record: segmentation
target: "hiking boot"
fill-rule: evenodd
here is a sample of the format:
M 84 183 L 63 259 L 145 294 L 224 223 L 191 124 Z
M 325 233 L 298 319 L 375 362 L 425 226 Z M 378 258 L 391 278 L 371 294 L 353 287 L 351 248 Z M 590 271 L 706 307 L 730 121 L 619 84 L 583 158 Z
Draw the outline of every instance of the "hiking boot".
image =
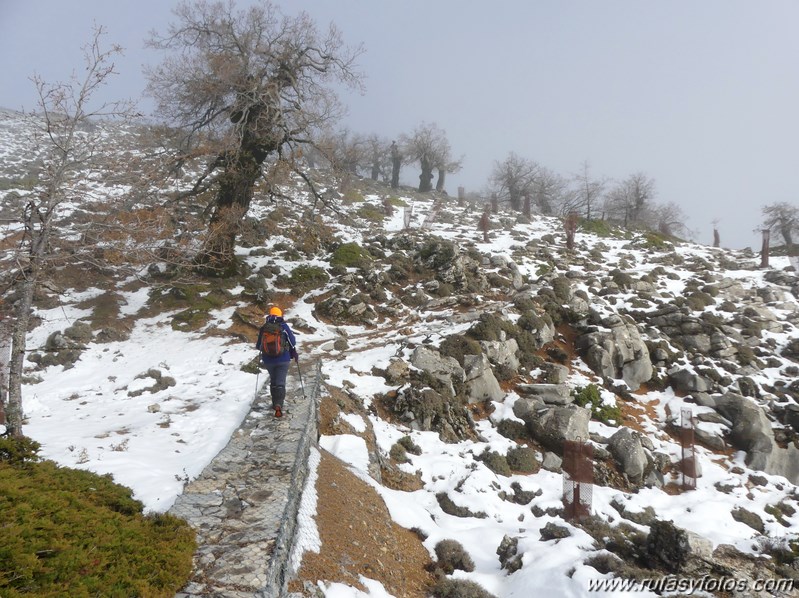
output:
M 280 406 L 276 406 L 275 409 L 275 417 L 278 418 L 282 417 L 283 413 L 282 414 L 282 409 Z

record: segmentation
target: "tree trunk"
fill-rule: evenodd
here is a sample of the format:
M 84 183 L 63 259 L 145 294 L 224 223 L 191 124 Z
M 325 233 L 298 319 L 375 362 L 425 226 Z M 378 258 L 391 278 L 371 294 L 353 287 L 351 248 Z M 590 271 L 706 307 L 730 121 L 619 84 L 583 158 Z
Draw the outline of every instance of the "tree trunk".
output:
M 204 248 L 196 260 L 198 265 L 209 274 L 225 276 L 232 274 L 235 270 L 235 244 L 242 218 L 246 215 L 253 197 L 255 184 L 261 175 L 261 165 L 266 157 L 266 153 L 242 150 L 232 161 L 225 166 L 225 170 L 219 179 L 219 187 L 215 201 L 215 207 L 209 223 L 209 236 Z
M 718 230 L 714 229 L 713 233 L 714 239 L 713 243 L 713 247 L 717 248 L 720 247 L 720 235 Z
M 371 170 L 371 180 L 376 181 L 378 180 L 380 173 L 380 166 L 378 161 L 376 160 L 373 164 Z
M 399 178 L 402 160 L 402 158 L 396 145 L 396 143 L 392 142 L 391 153 L 392 166 L 391 187 L 395 189 L 399 187 Z
M 419 177 L 420 182 L 418 190 L 420 192 L 428 192 L 432 190 L 432 180 L 434 177 L 433 172 L 433 165 L 423 158 L 421 161 L 421 169 L 422 171 Z
M 11 335 L 12 331 L 9 316 L 0 313 L 0 425 L 5 425 L 7 421 L 6 408 L 8 401 L 8 392 L 9 372 L 12 340 Z
M 15 317 L 11 338 L 11 356 L 9 366 L 8 400 L 5 411 L 10 435 L 14 437 L 21 437 L 23 415 L 21 386 L 26 348 L 26 338 L 36 284 L 35 276 L 31 275 L 18 287 L 19 297 L 14 309 Z
M 762 238 L 761 261 L 760 268 L 769 268 L 770 238 L 770 230 L 764 229 L 762 232 L 763 238 Z
M 438 170 L 438 178 L 436 184 L 436 188 L 435 186 L 436 191 L 440 192 L 444 190 L 444 188 L 446 173 L 444 169 L 440 168 Z
M 781 229 L 781 233 L 785 242 L 786 250 L 786 255 L 792 255 L 793 244 L 792 237 L 792 226 L 783 226 Z

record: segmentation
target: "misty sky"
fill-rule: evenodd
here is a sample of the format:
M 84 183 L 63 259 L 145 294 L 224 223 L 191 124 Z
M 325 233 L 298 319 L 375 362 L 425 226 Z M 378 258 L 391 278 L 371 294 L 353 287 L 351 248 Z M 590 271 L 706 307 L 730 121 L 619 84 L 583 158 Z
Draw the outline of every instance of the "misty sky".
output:
M 696 241 L 711 244 L 713 221 L 717 219 L 723 247 L 760 249 L 761 206 L 780 201 L 796 203 L 795 179 L 799 134 L 799 3 L 792 0 L 717 0 L 654 2 L 635 0 L 391 0 L 276 0 L 287 15 L 305 9 L 322 27 L 334 21 L 350 45 L 363 44 L 366 50 L 359 63 L 365 77 L 366 93 L 342 96 L 350 112 L 344 124 L 356 133 L 378 133 L 388 138 L 411 132 L 421 123 L 435 123 L 447 132 L 455 156 L 464 156 L 462 172 L 447 177 L 447 189 L 453 196 L 461 184 L 468 191 L 484 190 L 495 162 L 504 160 L 510 151 L 568 177 L 587 159 L 593 175 L 619 181 L 638 171 L 655 179 L 658 203 L 675 202 L 684 210 Z M 93 22 L 107 27 L 106 40 L 125 47 L 125 57 L 117 61 L 118 76 L 108 88 L 109 99 L 138 98 L 146 85 L 140 66 L 158 61 L 158 55 L 142 47 L 150 29 L 162 31 L 171 18 L 172 0 L 0 0 L 0 108 L 35 109 L 35 90 L 28 77 L 37 72 L 47 81 L 62 80 L 82 64 L 80 47 L 91 39 Z M 402 178 L 412 185 L 418 173 L 406 169 Z

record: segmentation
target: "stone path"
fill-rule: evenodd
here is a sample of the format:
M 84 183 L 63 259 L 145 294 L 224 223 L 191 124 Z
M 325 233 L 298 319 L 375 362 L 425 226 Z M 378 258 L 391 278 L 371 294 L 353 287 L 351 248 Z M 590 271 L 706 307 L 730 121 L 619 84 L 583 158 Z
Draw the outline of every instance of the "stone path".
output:
M 274 418 L 267 387 L 262 387 L 248 414 L 227 445 L 177 499 L 170 513 L 185 519 L 197 532 L 198 545 L 192 578 L 176 598 L 250 597 L 275 598 L 285 595 L 289 574 L 289 561 L 302 489 L 307 475 L 308 455 L 311 445 L 317 441 L 317 407 L 320 385 L 318 365 L 315 372 L 310 368 L 303 368 L 306 385 L 304 397 L 294 367 L 287 383 L 286 411 L 283 418 Z

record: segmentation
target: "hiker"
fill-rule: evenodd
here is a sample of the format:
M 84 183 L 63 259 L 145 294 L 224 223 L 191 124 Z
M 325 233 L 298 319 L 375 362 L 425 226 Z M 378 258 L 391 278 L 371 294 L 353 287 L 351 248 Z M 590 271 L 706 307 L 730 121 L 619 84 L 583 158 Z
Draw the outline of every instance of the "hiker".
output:
M 295 337 L 289 326 L 284 320 L 282 309 L 273 306 L 266 317 L 264 325 L 260 328 L 256 347 L 260 352 L 261 363 L 270 375 L 270 393 L 275 417 L 282 417 L 286 390 L 286 379 L 291 360 L 298 362 Z

